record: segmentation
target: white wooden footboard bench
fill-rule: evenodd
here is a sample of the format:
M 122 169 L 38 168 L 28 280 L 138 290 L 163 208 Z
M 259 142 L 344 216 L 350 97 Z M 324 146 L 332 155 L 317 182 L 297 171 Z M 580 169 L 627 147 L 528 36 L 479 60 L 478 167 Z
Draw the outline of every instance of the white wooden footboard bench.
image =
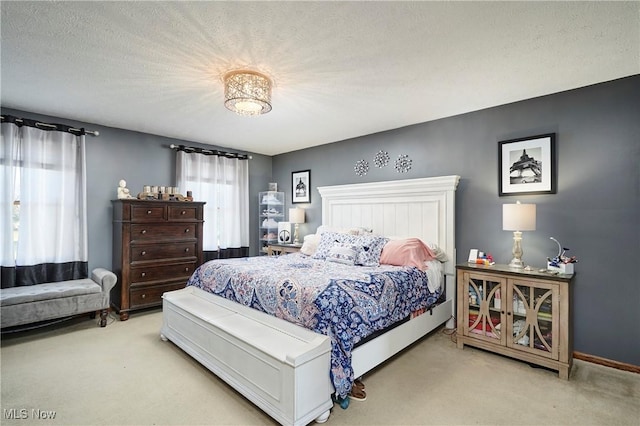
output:
M 331 346 L 329 338 L 280 319 L 216 296 L 194 287 L 164 293 L 163 298 L 163 324 L 160 338 L 171 341 L 205 366 L 280 423 L 288 425 L 305 425 L 315 420 L 321 423 L 328 419 L 332 405 L 331 394 L 333 390 L 329 375 Z

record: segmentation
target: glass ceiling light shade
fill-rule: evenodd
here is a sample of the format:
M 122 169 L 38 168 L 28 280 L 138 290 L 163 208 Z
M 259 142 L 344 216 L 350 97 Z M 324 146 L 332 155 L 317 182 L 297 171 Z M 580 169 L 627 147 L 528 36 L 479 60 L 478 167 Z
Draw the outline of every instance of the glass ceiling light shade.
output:
M 233 71 L 228 73 L 224 76 L 225 96 L 225 107 L 234 112 L 240 115 L 258 115 L 267 113 L 272 110 L 271 101 L 271 80 L 266 76 L 254 71 Z

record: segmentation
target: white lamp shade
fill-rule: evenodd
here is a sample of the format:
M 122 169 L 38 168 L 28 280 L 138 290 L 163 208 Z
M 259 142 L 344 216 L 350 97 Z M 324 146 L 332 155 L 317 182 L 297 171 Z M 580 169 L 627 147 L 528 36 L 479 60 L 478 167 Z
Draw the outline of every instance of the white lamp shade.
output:
M 536 204 L 522 204 L 518 202 L 517 204 L 503 204 L 503 230 L 508 231 L 532 231 L 536 229 Z
M 290 208 L 289 211 L 289 222 L 292 223 L 297 224 L 304 223 L 305 221 L 305 214 L 304 209 L 300 208 Z

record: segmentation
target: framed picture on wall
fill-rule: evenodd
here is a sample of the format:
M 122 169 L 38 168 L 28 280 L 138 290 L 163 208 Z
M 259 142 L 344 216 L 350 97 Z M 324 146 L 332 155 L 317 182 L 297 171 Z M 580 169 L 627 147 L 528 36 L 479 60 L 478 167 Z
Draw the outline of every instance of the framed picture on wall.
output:
M 292 172 L 292 203 L 310 203 L 310 193 L 311 189 L 310 182 L 310 170 L 305 170 L 303 171 L 298 171 Z
M 555 151 L 556 133 L 547 134 L 499 142 L 499 178 L 499 196 L 527 194 L 545 194 L 556 193 L 556 170 Z

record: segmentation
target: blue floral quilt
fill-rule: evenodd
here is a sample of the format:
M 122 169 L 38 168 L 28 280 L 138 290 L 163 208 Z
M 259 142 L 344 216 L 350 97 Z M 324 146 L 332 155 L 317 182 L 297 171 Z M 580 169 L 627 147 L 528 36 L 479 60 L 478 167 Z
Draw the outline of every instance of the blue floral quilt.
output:
M 345 398 L 350 390 L 354 379 L 351 364 L 351 353 L 354 346 L 362 339 L 407 317 L 414 311 L 430 307 L 437 301 L 441 290 L 431 294 L 427 286 L 427 275 L 416 268 L 382 265 L 377 267 L 351 266 L 313 258 L 297 253 L 281 256 L 264 256 L 210 261 L 200 266 L 194 273 L 187 284 L 288 321 L 330 337 L 332 345 L 331 362 L 331 378 L 338 396 Z

